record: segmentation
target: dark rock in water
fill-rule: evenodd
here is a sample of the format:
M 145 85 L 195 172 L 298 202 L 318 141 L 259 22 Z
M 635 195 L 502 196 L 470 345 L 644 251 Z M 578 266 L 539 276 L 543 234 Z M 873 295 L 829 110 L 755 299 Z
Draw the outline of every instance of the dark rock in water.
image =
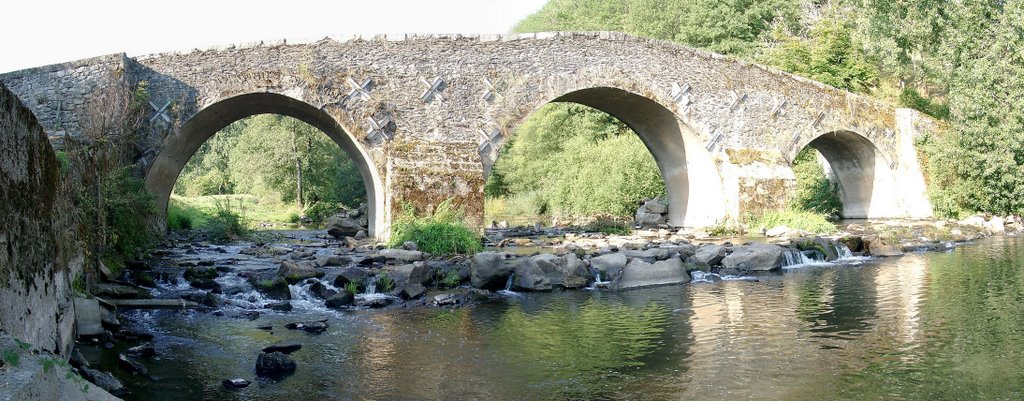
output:
M 262 349 L 262 352 L 266 353 L 270 353 L 279 352 L 285 354 L 290 354 L 301 349 L 303 345 L 299 344 L 276 344 L 269 346 Z
M 616 289 L 625 289 L 672 284 L 680 284 L 690 282 L 690 277 L 679 258 L 660 261 L 652 264 L 648 263 L 641 259 L 633 259 L 623 270 L 621 274 L 612 281 L 609 288 Z
M 365 230 L 359 230 L 352 239 L 357 240 L 363 240 L 367 238 L 368 238 L 367 234 Z
M 783 259 L 783 250 L 780 246 L 768 244 L 754 244 L 742 246 L 734 247 L 734 251 L 723 259 L 721 263 L 724 268 L 733 269 L 737 269 L 741 271 L 768 271 L 777 269 L 781 267 Z
M 326 224 L 328 234 L 337 239 L 341 239 L 345 237 L 351 237 L 357 235 L 359 231 L 364 230 L 360 220 L 356 218 L 352 218 L 342 214 L 338 214 L 329 218 Z
M 86 367 L 80 367 L 79 372 L 82 377 L 111 394 L 115 396 L 122 397 L 128 394 L 126 387 L 115 377 L 108 373 Z
M 515 274 L 513 283 L 513 287 L 518 290 L 535 291 L 547 291 L 552 289 L 551 283 L 547 274 L 538 265 L 538 258 L 543 254 L 536 257 L 522 259 L 520 263 L 515 268 L 514 272 Z M 540 263 L 552 264 L 550 262 L 542 261 Z
M 138 285 L 149 288 L 153 288 L 156 287 L 156 281 L 149 273 L 141 271 L 132 271 L 130 275 L 132 281 Z
M 224 273 L 229 273 L 233 271 L 235 269 L 229 266 L 218 266 L 215 268 L 217 272 Z
M 286 328 L 292 330 L 303 330 L 310 333 L 321 333 L 327 330 L 329 326 L 326 319 L 319 321 L 295 322 L 286 324 Z
M 128 269 L 133 270 L 148 270 L 149 266 L 143 261 L 137 260 L 129 260 L 125 261 L 125 265 Z
M 317 281 L 310 285 L 309 290 L 310 293 L 319 298 L 325 300 L 338 293 L 339 292 L 329 288 L 322 283 Z
M 309 265 L 305 263 L 298 263 L 286 260 L 283 260 L 278 270 L 278 276 L 284 278 L 290 285 L 306 279 L 311 278 L 323 277 L 325 272 Z
M 117 313 L 106 308 L 99 308 L 100 312 L 101 322 L 104 327 L 108 328 L 115 329 L 121 326 L 121 324 L 118 318 Z
M 232 389 L 239 389 L 247 387 L 251 384 L 248 380 L 241 378 L 236 378 L 232 379 L 225 379 L 222 383 L 224 387 Z
M 287 301 L 282 302 L 271 303 L 266 306 L 272 310 L 284 312 L 288 312 L 293 310 L 293 307 L 291 303 Z
M 218 310 L 212 313 L 214 316 L 227 317 L 242 319 L 246 319 L 252 321 L 257 319 L 260 317 L 260 313 L 257 311 L 235 311 L 231 310 L 227 311 L 223 310 Z
M 134 374 L 141 375 L 147 375 L 148 371 L 145 366 L 138 362 L 132 359 L 124 354 L 119 354 L 118 361 L 119 365 L 123 368 Z
M 220 307 L 222 303 L 220 299 L 216 295 L 211 292 L 199 291 L 182 294 L 180 298 L 213 308 Z
M 196 264 L 199 266 L 212 266 L 215 264 L 214 261 L 210 260 L 202 260 L 204 261 L 200 261 Z
M 505 262 L 506 256 L 500 253 L 490 252 L 482 252 L 473 256 L 471 263 L 470 273 L 471 283 L 474 287 L 492 290 L 499 290 L 505 287 L 508 277 L 512 272 L 513 266 Z
M 291 293 L 287 281 L 283 278 L 278 278 L 273 280 L 264 280 L 253 283 L 254 287 L 266 296 L 273 299 L 282 300 L 291 300 Z
M 455 306 L 462 302 L 457 294 L 448 294 L 439 294 L 430 299 L 430 304 L 432 305 L 441 307 L 446 306 Z
M 219 290 L 221 287 L 219 283 L 212 279 L 204 278 L 195 278 L 190 281 L 190 285 L 195 288 L 210 290 Z
M 491 296 L 492 294 L 488 291 L 474 288 L 469 290 L 466 295 L 469 300 L 476 302 L 487 302 L 491 300 Z
M 183 274 L 183 278 L 188 281 L 192 281 L 198 279 L 214 279 L 219 276 L 219 272 L 214 268 L 201 269 L 193 268 L 187 268 Z
M 106 298 L 123 299 L 150 299 L 152 296 L 147 289 L 126 285 L 105 283 L 101 283 L 96 285 L 94 295 Z
M 357 306 L 363 307 L 374 308 L 381 308 L 386 307 L 392 305 L 395 301 L 395 299 L 390 297 L 373 297 L 359 301 L 358 300 Z
M 125 351 L 125 355 L 132 357 L 136 357 L 149 358 L 153 357 L 157 355 L 155 348 L 152 344 L 144 344 L 138 346 L 132 347 Z
M 399 292 L 400 297 L 407 300 L 414 299 L 424 294 L 426 290 L 424 286 L 420 284 L 416 283 L 408 283 L 403 286 Z
M 345 291 L 340 293 L 335 294 L 328 298 L 325 302 L 325 306 L 329 308 L 335 309 L 339 309 L 353 304 L 354 297 L 350 292 Z
M 273 326 L 271 325 L 265 325 L 261 326 L 258 326 L 257 328 L 258 330 L 271 331 L 273 330 Z
M 333 283 L 334 287 L 343 288 L 350 282 L 355 282 L 359 291 L 365 291 L 365 287 L 369 280 L 369 275 L 364 269 L 355 267 L 342 269 L 339 274 L 335 279 Z
M 260 353 L 257 358 L 255 368 L 257 375 L 264 377 L 271 377 L 287 375 L 293 373 L 296 369 L 296 364 L 285 354 L 277 352 L 271 353 Z
M 72 351 L 69 361 L 69 363 L 72 367 L 80 369 L 84 367 L 86 368 L 90 367 L 88 360 L 84 357 L 77 347 Z
M 348 256 L 340 255 L 333 255 L 324 259 L 322 263 L 323 266 L 334 267 L 338 267 L 345 266 L 352 262 L 352 258 Z

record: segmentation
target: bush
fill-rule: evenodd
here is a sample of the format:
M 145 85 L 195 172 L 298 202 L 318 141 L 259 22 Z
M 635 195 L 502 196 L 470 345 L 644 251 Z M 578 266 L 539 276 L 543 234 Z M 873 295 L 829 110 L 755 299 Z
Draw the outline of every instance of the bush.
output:
M 757 232 L 779 226 L 785 226 L 791 229 L 805 231 L 820 234 L 829 234 L 837 232 L 837 227 L 821 214 L 800 210 L 787 209 L 779 211 L 769 211 L 750 219 L 748 225 L 752 231 Z
M 402 212 L 392 224 L 392 232 L 388 247 L 395 248 L 410 240 L 418 245 L 419 250 L 437 255 L 467 254 L 478 252 L 481 248 L 480 237 L 470 229 L 466 227 L 463 221 L 464 211 L 451 205 L 450 199 L 439 204 L 433 213 L 417 216 L 411 205 L 404 203 Z
M 599 232 L 608 235 L 629 235 L 632 231 L 629 223 L 610 215 L 599 215 L 590 223 L 583 227 L 584 230 L 590 232 Z
M 396 284 L 394 280 L 390 278 L 387 272 L 382 272 L 378 275 L 376 285 L 376 289 L 378 293 L 385 293 L 394 290 Z
M 802 150 L 795 159 L 793 165 L 793 171 L 797 181 L 796 195 L 792 202 L 791 208 L 795 210 L 803 210 L 828 216 L 839 214 L 842 208 L 842 204 L 838 194 L 838 186 L 836 182 L 828 179 L 822 166 L 818 161 L 819 153 L 814 149 L 809 147 Z
M 338 212 L 339 208 L 337 204 L 330 202 L 318 202 L 305 209 L 305 213 L 314 223 L 323 222 Z
M 185 204 L 179 202 L 172 198 L 169 202 L 168 208 L 167 221 L 168 229 L 173 230 L 191 230 L 196 224 L 195 209 Z
M 160 234 L 154 230 L 150 218 L 155 214 L 154 197 L 145 187 L 143 180 L 133 175 L 129 167 L 123 167 L 115 170 L 103 178 L 102 187 L 105 212 L 107 223 L 110 228 L 108 235 L 107 242 L 116 254 L 134 256 L 143 251 L 152 248 L 159 240 Z
M 244 209 L 240 212 L 236 212 L 232 207 L 230 201 L 217 201 L 217 209 L 207 220 L 203 228 L 209 240 L 215 243 L 225 243 L 248 237 L 250 233 L 244 218 Z

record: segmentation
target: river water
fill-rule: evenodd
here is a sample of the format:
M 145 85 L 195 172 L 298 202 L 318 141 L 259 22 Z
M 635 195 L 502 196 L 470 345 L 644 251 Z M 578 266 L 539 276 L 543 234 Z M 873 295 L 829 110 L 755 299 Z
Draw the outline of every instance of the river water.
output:
M 1024 239 L 1002 237 L 983 240 L 945 253 L 910 254 L 903 257 L 798 268 L 749 280 L 720 281 L 628 291 L 568 291 L 509 295 L 498 301 L 453 310 L 423 307 L 333 312 L 310 305 L 285 314 L 265 312 L 255 322 L 198 312 L 134 311 L 122 316 L 131 326 L 155 332 L 159 360 L 144 360 L 152 380 L 115 373 L 133 389 L 128 400 L 388 400 L 461 399 L 490 400 L 563 399 L 596 400 L 607 399 L 888 400 L 1024 399 Z M 254 379 L 254 362 L 261 348 L 280 341 L 301 343 L 304 347 L 292 355 L 299 367 L 294 375 L 277 381 L 260 379 L 242 391 L 223 389 L 221 380 L 236 377 Z M 287 322 L 327 318 L 331 328 L 319 335 L 283 329 Z M 110 355 L 86 350 L 89 358 L 110 360 Z M 268 324 L 275 326 L 272 332 L 255 329 Z

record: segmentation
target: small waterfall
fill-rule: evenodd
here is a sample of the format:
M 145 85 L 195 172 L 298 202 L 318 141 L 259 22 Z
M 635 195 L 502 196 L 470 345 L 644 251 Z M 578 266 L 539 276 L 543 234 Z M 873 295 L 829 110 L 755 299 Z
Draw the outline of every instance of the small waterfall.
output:
M 514 281 L 515 274 L 513 273 L 508 277 L 504 290 L 506 292 L 512 292 L 512 288 Z
M 377 280 L 378 280 L 376 276 L 375 276 L 370 279 L 370 280 L 367 285 L 365 290 L 364 293 L 369 295 L 374 294 L 376 294 Z
M 849 259 L 854 257 L 851 251 L 846 245 L 839 242 L 832 243 L 832 247 L 838 256 L 837 259 Z
M 593 290 L 600 288 L 607 288 L 611 281 L 603 281 L 601 275 L 601 271 L 594 269 L 593 271 L 595 276 L 595 280 L 587 289 Z
M 784 259 L 782 267 L 783 269 L 824 262 L 821 260 L 816 260 L 808 256 L 802 251 L 795 249 L 785 249 L 783 253 Z
M 713 282 L 712 277 L 721 277 L 717 274 L 711 273 L 699 270 L 695 270 L 690 273 L 691 277 L 691 283 Z

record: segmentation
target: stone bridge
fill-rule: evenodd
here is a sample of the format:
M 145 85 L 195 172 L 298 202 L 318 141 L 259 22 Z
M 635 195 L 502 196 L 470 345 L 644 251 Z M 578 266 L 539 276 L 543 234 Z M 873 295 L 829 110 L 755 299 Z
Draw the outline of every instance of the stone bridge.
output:
M 263 112 L 289 115 L 318 127 L 338 143 L 358 165 L 369 197 L 371 234 L 387 236 L 389 223 L 403 201 L 427 209 L 450 197 L 465 206 L 472 223 L 482 223 L 484 181 L 499 151 L 524 120 L 540 107 L 551 102 L 574 102 L 605 111 L 630 126 L 648 147 L 662 172 L 670 199 L 669 220 L 674 226 L 703 226 L 748 212 L 780 207 L 790 196 L 795 181 L 791 167 L 795 155 L 807 145 L 820 151 L 838 178 L 845 218 L 928 217 L 932 214 L 913 144 L 917 133 L 933 128 L 934 122 L 914 112 L 769 68 L 686 47 L 614 32 L 473 36 L 447 35 L 329 39 L 303 43 L 265 43 L 132 58 L 116 55 L 2 74 L 0 78 L 33 111 L 57 145 L 63 135 L 78 135 L 91 97 L 108 87 L 132 88 L 144 81 L 148 97 L 145 137 L 136 159 L 163 211 L 182 166 L 212 134 L 238 119 Z

